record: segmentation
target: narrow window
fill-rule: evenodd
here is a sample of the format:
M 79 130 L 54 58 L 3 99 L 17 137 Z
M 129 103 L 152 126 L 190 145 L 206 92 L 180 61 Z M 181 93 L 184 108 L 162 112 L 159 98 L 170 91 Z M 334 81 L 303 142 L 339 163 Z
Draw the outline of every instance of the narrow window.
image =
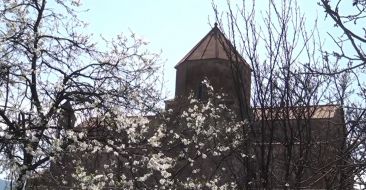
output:
M 207 94 L 206 86 L 204 84 L 200 83 L 197 90 L 196 97 L 198 100 L 205 100 L 206 98 L 206 92 Z

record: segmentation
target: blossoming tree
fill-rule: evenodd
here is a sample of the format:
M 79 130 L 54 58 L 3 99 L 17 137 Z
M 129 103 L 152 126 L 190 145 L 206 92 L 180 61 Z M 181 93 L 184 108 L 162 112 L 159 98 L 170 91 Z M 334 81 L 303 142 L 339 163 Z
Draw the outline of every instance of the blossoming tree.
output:
M 73 188 L 90 189 L 117 188 L 129 189 L 138 188 L 199 188 L 238 187 L 242 182 L 231 180 L 244 175 L 238 169 L 246 158 L 250 157 L 241 148 L 245 143 L 246 135 L 245 122 L 239 121 L 223 101 L 224 95 L 215 94 L 206 80 L 210 95 L 207 100 L 203 101 L 192 98 L 186 100 L 187 105 L 182 112 L 169 111 L 160 113 L 158 106 L 162 98 L 159 92 L 160 78 L 159 56 L 146 50 L 147 43 L 137 38 L 132 34 L 130 39 L 122 34 L 111 40 L 104 40 L 104 44 L 97 44 L 92 41 L 91 37 L 82 32 L 85 25 L 77 16 L 78 2 L 74 1 L 19 0 L 3 1 L 0 8 L 0 96 L 0 167 L 12 182 L 13 189 L 28 187 L 67 189 Z
M 130 39 L 121 34 L 111 41 L 106 40 L 103 45 L 94 43 L 88 35 L 82 32 L 85 25 L 77 16 L 78 3 L 74 1 L 18 0 L 7 0 L 0 3 L 0 130 L 0 165 L 3 171 L 13 180 L 15 189 L 22 189 L 28 178 L 48 167 L 50 162 L 56 160 L 65 152 L 71 152 L 75 149 L 80 149 L 103 147 L 109 150 L 108 145 L 114 142 L 86 141 L 82 131 L 75 131 L 73 127 L 78 126 L 93 117 L 115 117 L 122 118 L 121 113 L 125 116 L 133 114 L 145 114 L 153 112 L 161 97 L 157 88 L 160 80 L 158 75 L 160 70 L 158 55 L 148 52 L 145 47 L 148 44 L 132 35 Z M 137 141 L 138 135 L 134 132 L 126 129 L 131 141 Z M 143 122 L 123 119 L 120 124 L 132 125 Z

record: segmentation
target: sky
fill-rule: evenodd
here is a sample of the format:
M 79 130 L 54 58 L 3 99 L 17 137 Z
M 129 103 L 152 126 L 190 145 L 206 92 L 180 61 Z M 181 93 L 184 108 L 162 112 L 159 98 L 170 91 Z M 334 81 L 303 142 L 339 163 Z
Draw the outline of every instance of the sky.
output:
M 162 51 L 161 58 L 165 62 L 164 69 L 165 69 L 164 76 L 166 83 L 165 87 L 167 98 L 174 98 L 175 78 L 175 71 L 174 67 L 196 44 L 202 38 L 208 33 L 215 22 L 214 12 L 212 6 L 212 0 L 185 0 L 183 1 L 161 0 L 85 0 L 81 2 L 83 9 L 89 9 L 82 16 L 83 20 L 89 23 L 88 30 L 97 36 L 101 34 L 105 37 L 109 38 L 121 33 L 129 34 L 132 31 L 149 42 L 149 49 L 154 52 Z M 319 14 L 316 3 L 318 1 L 300 1 L 300 5 L 309 17 Z M 225 9 L 226 1 L 216 1 L 220 10 Z M 256 3 L 260 4 L 265 1 L 257 1 Z

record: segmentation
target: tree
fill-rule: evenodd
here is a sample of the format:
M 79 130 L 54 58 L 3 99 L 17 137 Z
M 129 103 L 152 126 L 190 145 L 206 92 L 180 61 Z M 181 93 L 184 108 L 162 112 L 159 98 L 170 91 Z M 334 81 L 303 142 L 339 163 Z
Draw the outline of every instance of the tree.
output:
M 110 41 L 105 40 L 104 45 L 93 42 L 89 35 L 82 33 L 85 23 L 78 19 L 77 12 L 78 1 L 15 0 L 0 2 L 0 74 L 0 124 L 1 128 L 0 139 L 0 155 L 2 160 L 1 165 L 3 172 L 9 172 L 9 176 L 15 183 L 15 189 L 22 189 L 28 178 L 48 167 L 50 161 L 55 161 L 63 154 L 75 151 L 81 143 L 86 142 L 82 132 L 75 131 L 74 127 L 88 121 L 93 117 L 111 117 L 122 118 L 130 114 L 142 115 L 154 112 L 161 97 L 158 90 L 160 69 L 158 55 L 148 52 L 145 47 L 147 43 L 139 39 L 132 33 L 131 38 L 120 35 Z M 106 142 L 94 143 L 94 147 L 104 147 Z
M 363 27 L 358 25 L 365 17 L 365 11 L 366 5 L 365 1 L 360 1 L 356 0 L 352 2 L 346 2 L 340 0 L 336 2 L 331 2 L 326 0 L 322 0 L 319 4 L 324 10 L 326 12 L 326 16 L 330 18 L 334 22 L 334 26 L 340 29 L 343 34 L 338 37 L 333 35 L 331 36 L 337 47 L 329 54 L 335 57 L 337 62 L 345 60 L 349 62 L 337 70 L 333 71 L 333 73 L 339 73 L 357 69 L 357 68 L 364 67 L 366 61 L 365 54 L 363 50 L 366 40 L 364 36 L 365 32 Z
M 345 151 L 352 153 L 352 163 L 354 167 L 355 181 L 360 189 L 365 187 L 365 161 L 364 157 L 365 151 L 365 132 L 364 128 L 365 110 L 365 77 L 365 63 L 366 59 L 364 50 L 366 41 L 365 34 L 365 27 L 361 24 L 365 19 L 365 14 L 366 2 L 362 0 L 346 1 L 329 1 L 323 0 L 318 3 L 325 12 L 326 19 L 332 23 L 334 27 L 333 31 L 329 33 L 333 43 L 334 48 L 324 50 L 323 55 L 326 59 L 326 65 L 324 70 L 316 70 L 319 74 L 333 76 L 335 83 L 339 84 L 336 89 L 338 101 L 347 108 L 346 113 L 347 130 L 349 145 Z

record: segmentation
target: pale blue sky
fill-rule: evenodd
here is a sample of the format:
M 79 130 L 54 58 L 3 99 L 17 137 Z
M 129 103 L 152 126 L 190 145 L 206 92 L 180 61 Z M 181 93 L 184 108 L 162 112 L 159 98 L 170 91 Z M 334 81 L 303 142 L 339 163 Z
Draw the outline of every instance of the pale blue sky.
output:
M 89 9 L 87 13 L 83 14 L 86 21 L 90 23 L 89 30 L 96 35 L 101 34 L 108 38 L 113 36 L 122 32 L 129 34 L 129 29 L 150 42 L 150 49 L 155 52 L 162 50 L 161 59 L 166 60 L 165 67 L 165 79 L 167 83 L 166 89 L 170 98 L 174 96 L 175 76 L 175 72 L 174 65 L 208 32 L 215 21 L 211 0 L 186 0 L 182 1 L 156 0 L 85 0 L 81 0 L 82 8 Z M 316 0 L 307 1 L 300 1 L 302 7 L 308 16 L 314 16 L 318 13 Z M 219 2 L 222 10 L 227 2 L 223 0 Z M 321 11 L 318 16 L 323 19 L 324 15 Z M 257 4 L 263 3 L 257 0 Z
M 174 65 L 211 29 L 209 22 L 209 17 L 213 26 L 215 20 L 211 4 L 211 0 L 189 0 L 179 1 L 157 0 L 138 0 L 134 1 L 120 0 L 107 0 L 103 1 L 97 0 L 91 0 L 87 1 L 82 1 L 82 8 L 90 9 L 86 14 L 85 20 L 90 23 L 89 29 L 97 35 L 101 34 L 104 36 L 111 37 L 122 32 L 128 34 L 130 29 L 141 37 L 150 42 L 149 46 L 151 50 L 156 52 L 162 50 L 161 58 L 165 61 L 165 79 L 167 83 L 166 87 L 169 97 L 174 97 L 175 73 Z

